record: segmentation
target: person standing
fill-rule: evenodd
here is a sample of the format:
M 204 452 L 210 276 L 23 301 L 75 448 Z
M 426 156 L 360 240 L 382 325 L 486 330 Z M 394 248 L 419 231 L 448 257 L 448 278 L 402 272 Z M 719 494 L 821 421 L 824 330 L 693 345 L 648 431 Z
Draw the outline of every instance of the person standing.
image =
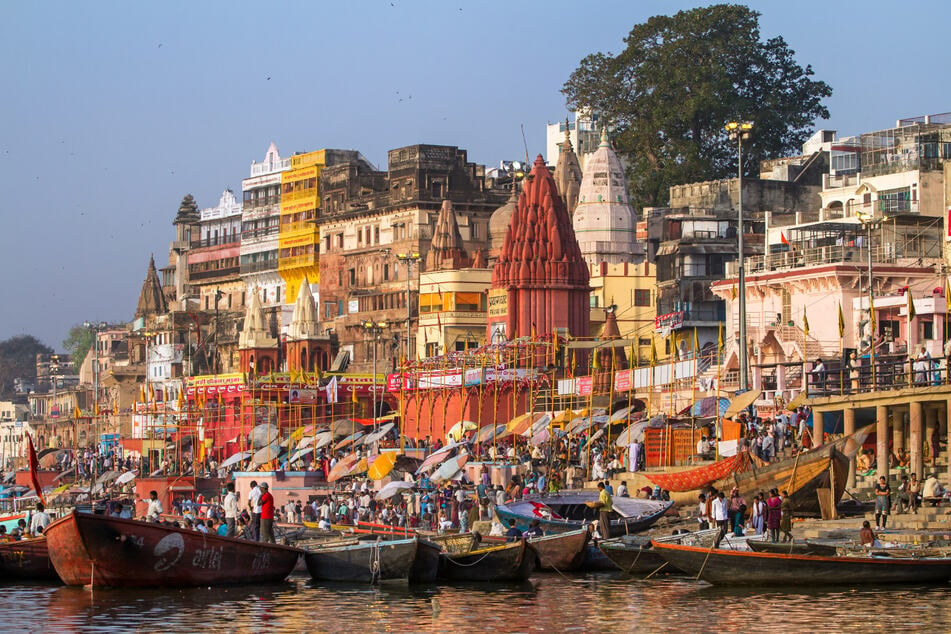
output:
M 761 535 L 764 533 L 765 523 L 765 515 L 766 509 L 765 504 L 760 495 L 756 494 L 754 497 L 752 504 L 750 526 L 756 531 L 756 535 Z
M 706 494 L 702 493 L 699 496 L 698 518 L 699 530 L 705 530 L 710 527 L 708 519 Z
M 930 439 L 932 465 L 933 467 L 937 466 L 937 459 L 940 449 L 940 438 L 938 430 L 938 426 L 936 425 L 932 432 Z
M 238 512 L 238 500 L 236 495 L 234 482 L 229 482 L 226 487 L 227 493 L 224 500 L 224 510 L 226 529 L 225 536 L 230 537 L 235 537 L 236 524 Z
M 597 486 L 599 493 L 599 498 L 597 503 L 599 511 L 599 529 L 602 539 L 609 539 L 611 535 L 610 514 L 613 510 L 613 498 L 605 486 L 604 482 L 599 482 Z
M 273 528 L 275 509 L 275 502 L 273 497 L 269 490 L 269 486 L 267 482 L 262 482 L 259 487 L 261 491 L 259 503 L 260 537 L 260 541 L 267 543 L 275 543 Z
M 745 501 L 737 487 L 734 487 L 731 492 L 731 497 L 729 501 L 729 512 L 730 526 L 735 536 L 739 537 L 743 535 L 743 521 L 747 507 Z
M 45 508 L 43 502 L 38 502 L 36 505 L 36 510 L 32 513 L 30 523 L 30 533 L 35 537 L 41 535 L 50 522 L 50 516 L 45 512 Z
M 782 511 L 781 509 L 782 501 L 779 497 L 776 489 L 772 489 L 769 497 L 766 502 L 766 526 L 769 531 L 769 541 L 776 544 L 779 540 L 779 533 Z
M 158 523 L 160 521 L 160 517 L 164 510 L 161 503 L 158 499 L 157 490 L 151 490 L 146 514 L 147 521 Z
M 791 527 L 793 516 L 793 510 L 792 503 L 789 497 L 788 491 L 784 490 L 782 492 L 781 512 L 780 529 L 783 535 L 782 542 L 793 542 L 793 536 L 791 532 Z
M 261 529 L 261 507 L 260 500 L 262 495 L 262 491 L 257 482 L 253 480 L 250 483 L 251 489 L 248 498 L 248 509 L 251 515 L 251 521 L 249 525 L 248 537 L 253 541 L 259 541 Z
M 890 508 L 890 487 L 885 476 L 881 476 L 875 486 L 876 505 L 875 508 L 876 530 L 881 530 L 885 528 Z
M 712 517 L 717 526 L 718 532 L 714 544 L 714 548 L 718 548 L 722 540 L 726 535 L 728 529 L 729 519 L 729 505 L 724 494 L 721 490 L 712 502 Z

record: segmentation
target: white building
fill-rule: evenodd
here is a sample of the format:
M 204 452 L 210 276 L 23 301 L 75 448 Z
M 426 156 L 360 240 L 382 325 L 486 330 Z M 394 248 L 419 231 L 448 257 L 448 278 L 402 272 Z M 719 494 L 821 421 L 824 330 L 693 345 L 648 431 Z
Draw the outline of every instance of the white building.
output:
M 278 272 L 278 238 L 280 223 L 281 173 L 290 169 L 290 158 L 281 158 L 276 146 L 272 141 L 262 162 L 251 161 L 250 177 L 242 180 L 243 204 L 241 224 L 240 271 L 249 291 L 256 291 L 264 309 L 275 307 L 280 308 L 286 299 L 285 294 L 286 284 Z

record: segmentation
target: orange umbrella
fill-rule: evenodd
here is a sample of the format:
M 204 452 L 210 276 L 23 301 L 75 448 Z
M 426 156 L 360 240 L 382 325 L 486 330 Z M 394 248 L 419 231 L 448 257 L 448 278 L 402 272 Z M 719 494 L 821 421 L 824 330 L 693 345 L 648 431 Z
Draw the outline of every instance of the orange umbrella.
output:
M 354 453 L 341 458 L 334 466 L 329 473 L 327 479 L 328 482 L 333 482 L 347 475 L 351 468 L 359 462 L 359 457 Z
M 387 451 L 372 458 L 369 464 L 368 475 L 370 479 L 375 481 L 380 480 L 388 475 L 392 470 L 396 462 L 398 455 L 397 451 Z

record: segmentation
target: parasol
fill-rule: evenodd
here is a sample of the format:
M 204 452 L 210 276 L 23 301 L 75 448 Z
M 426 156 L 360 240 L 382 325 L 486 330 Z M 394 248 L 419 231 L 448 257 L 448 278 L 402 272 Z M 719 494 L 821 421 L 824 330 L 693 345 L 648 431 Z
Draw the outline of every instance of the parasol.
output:
M 370 460 L 368 470 L 368 477 L 375 481 L 380 480 L 387 476 L 392 470 L 396 462 L 398 455 L 397 451 L 386 451 L 374 457 Z
M 438 484 L 455 478 L 459 471 L 461 471 L 469 459 L 468 453 L 463 453 L 446 461 L 431 477 L 431 481 Z
M 333 440 L 333 433 L 330 431 L 324 431 L 317 434 L 314 438 L 314 445 L 315 449 L 319 449 L 327 446 L 331 444 Z
M 115 483 L 118 487 L 134 480 L 137 474 L 137 471 L 133 470 L 122 473 L 115 481 Z
M 386 484 L 379 492 L 376 497 L 378 500 L 391 498 L 403 491 L 412 489 L 415 485 L 411 482 L 399 481 L 394 481 Z
M 626 447 L 633 443 L 636 440 L 643 441 L 644 431 L 649 424 L 649 421 L 645 420 L 633 423 L 626 429 L 619 434 L 615 441 L 615 445 L 619 447 Z
M 506 430 L 506 425 L 501 424 L 494 427 L 490 425 L 482 427 L 476 437 L 476 442 L 482 443 L 490 441 L 495 437 L 501 437 L 501 434 Z
M 244 452 L 239 452 L 232 455 L 225 460 L 219 464 L 219 468 L 226 468 L 245 460 L 251 456 L 251 451 L 246 451 Z
M 473 431 L 478 429 L 478 425 L 471 421 L 459 421 L 450 428 L 447 432 L 447 442 L 455 441 L 459 441 L 467 431 Z
M 278 430 L 276 426 L 267 424 L 261 424 L 254 427 L 251 433 L 251 438 L 252 448 L 256 450 L 264 448 L 273 443 L 278 439 Z
M 352 467 L 359 462 L 359 458 L 354 452 L 340 459 L 333 467 L 328 474 L 327 479 L 328 482 L 333 482 L 345 476 Z
M 340 441 L 338 444 L 334 446 L 334 451 L 338 450 L 347 446 L 355 442 L 364 436 L 364 431 L 358 431 Z
M 385 437 L 395 426 L 395 423 L 390 422 L 383 425 L 376 431 L 366 435 L 361 442 L 364 445 L 369 446 Z
M 753 404 L 763 392 L 759 390 L 751 390 L 736 395 L 731 402 L 724 415 L 729 418 L 732 418 Z
M 254 466 L 258 466 L 264 464 L 273 460 L 279 456 L 281 452 L 280 442 L 278 440 L 274 440 L 270 445 L 257 450 L 252 457 L 251 461 Z

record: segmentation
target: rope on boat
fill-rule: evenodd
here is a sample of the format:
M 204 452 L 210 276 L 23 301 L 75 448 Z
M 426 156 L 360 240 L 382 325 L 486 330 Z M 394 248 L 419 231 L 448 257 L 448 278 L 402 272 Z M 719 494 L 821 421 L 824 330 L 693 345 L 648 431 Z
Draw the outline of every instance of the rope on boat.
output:
M 626 572 L 626 574 L 630 575 L 632 571 L 644 549 L 642 546 L 641 548 L 639 548 L 638 552 L 634 560 L 630 566 L 625 572 Z
M 699 580 L 705 567 L 710 555 L 716 547 L 716 542 L 711 546 L 706 555 L 703 563 L 700 569 L 696 578 L 694 579 Z
M 379 541 L 372 545 L 370 552 L 370 581 L 371 585 L 375 584 L 379 581 L 381 574 L 381 564 L 380 545 Z
M 658 572 L 664 568 L 669 564 L 665 561 L 661 566 L 656 569 L 646 576 L 643 580 L 645 580 L 649 579 Z
M 489 555 L 492 551 L 483 554 L 479 559 L 474 562 L 470 564 L 464 564 L 454 560 L 451 556 L 447 557 L 450 562 L 458 566 L 465 567 L 470 567 L 476 565 Z M 459 556 L 466 556 L 464 554 Z

